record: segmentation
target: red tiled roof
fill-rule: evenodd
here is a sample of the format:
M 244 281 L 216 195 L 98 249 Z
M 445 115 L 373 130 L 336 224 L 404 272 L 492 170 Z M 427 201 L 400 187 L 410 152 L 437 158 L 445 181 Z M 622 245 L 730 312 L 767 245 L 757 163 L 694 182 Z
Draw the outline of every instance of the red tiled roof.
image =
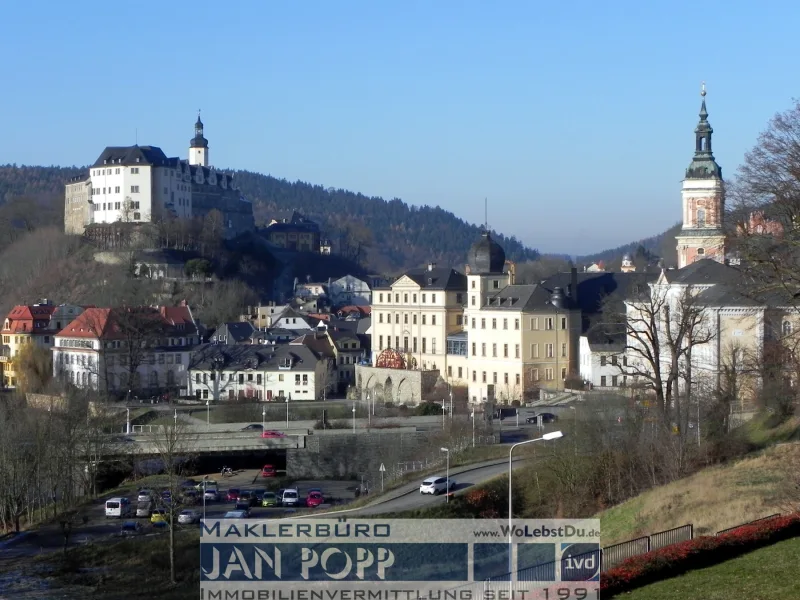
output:
M 340 308 L 338 312 L 346 314 L 360 313 L 365 316 L 371 315 L 371 306 L 348 305 Z
M 56 308 L 54 305 L 20 305 L 14 306 L 5 319 L 9 322 L 8 328 L 4 326 L 2 333 L 36 333 L 44 331 L 49 327 L 50 319 Z M 44 326 L 40 325 L 44 321 Z
M 120 323 L 124 321 L 124 314 L 133 310 L 129 308 L 87 308 L 84 312 L 66 326 L 56 337 L 103 339 L 120 339 L 126 337 Z M 187 326 L 194 327 L 194 321 L 188 306 L 179 306 L 177 307 L 160 307 L 156 308 L 140 307 L 136 309 L 143 317 L 149 315 L 162 322 L 167 326 Z M 191 333 L 188 327 L 183 333 Z

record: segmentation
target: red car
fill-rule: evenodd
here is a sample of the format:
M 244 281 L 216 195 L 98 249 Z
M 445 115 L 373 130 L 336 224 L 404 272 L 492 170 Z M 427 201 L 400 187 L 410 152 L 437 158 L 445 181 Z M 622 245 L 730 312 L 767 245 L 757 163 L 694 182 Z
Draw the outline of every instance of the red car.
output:
M 324 503 L 324 498 L 320 492 L 316 491 L 310 491 L 306 499 L 306 505 L 311 508 L 317 507 Z
M 227 491 L 226 498 L 227 502 L 235 502 L 239 500 L 240 496 L 240 490 L 236 488 L 232 488 Z
M 261 473 L 261 476 L 265 478 L 276 477 L 276 470 L 274 466 L 268 464 L 263 466 Z
M 283 438 L 287 436 L 283 433 L 278 431 L 271 431 L 267 430 L 262 432 L 261 437 L 264 438 Z

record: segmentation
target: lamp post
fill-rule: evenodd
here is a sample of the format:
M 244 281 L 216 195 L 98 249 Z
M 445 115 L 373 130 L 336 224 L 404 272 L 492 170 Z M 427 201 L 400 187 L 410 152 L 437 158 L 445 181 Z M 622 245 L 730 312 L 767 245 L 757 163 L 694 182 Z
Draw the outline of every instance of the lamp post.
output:
M 292 394 L 288 394 L 286 400 L 286 428 L 288 431 L 289 427 L 289 402 Z
M 356 431 L 356 404 L 354 400 L 352 410 L 352 429 L 354 435 Z
M 130 435 L 131 431 L 131 430 L 130 409 L 131 408 L 126 408 L 126 434 Z
M 174 412 L 174 425 L 175 429 L 177 429 L 177 425 L 178 417 L 177 409 L 175 409 Z
M 450 489 L 449 474 L 449 453 L 450 453 L 449 449 L 445 447 L 441 447 L 440 450 L 446 453 L 446 503 L 449 502 Z
M 472 426 L 472 447 L 475 448 L 475 410 L 473 406 L 471 414 Z
M 207 483 L 208 475 L 206 475 L 203 479 L 203 484 L 201 489 L 203 496 L 203 521 L 205 521 L 206 517 L 206 495 L 205 493 L 207 489 Z
M 207 429 L 211 428 L 210 427 L 210 400 L 207 399 L 205 403 L 207 408 Z
M 512 525 L 513 506 L 512 487 L 512 457 L 514 449 L 519 446 L 541 441 L 545 441 L 557 439 L 563 437 L 562 431 L 556 431 L 545 434 L 540 438 L 522 441 L 512 445 L 509 451 L 508 480 L 508 525 L 509 529 L 508 538 L 509 570 L 509 590 L 513 589 L 514 576 L 513 571 L 512 542 L 513 538 Z
M 442 419 L 443 431 L 445 428 L 446 406 L 446 404 L 444 400 L 443 399 L 442 408 Z
M 262 431 L 265 427 L 266 409 L 266 407 L 262 407 Z

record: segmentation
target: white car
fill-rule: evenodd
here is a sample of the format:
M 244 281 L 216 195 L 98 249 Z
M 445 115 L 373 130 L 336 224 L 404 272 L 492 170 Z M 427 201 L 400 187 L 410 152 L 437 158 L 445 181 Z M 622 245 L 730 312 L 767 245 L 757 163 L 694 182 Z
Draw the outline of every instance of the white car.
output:
M 145 502 L 152 501 L 153 494 L 151 490 L 143 489 L 138 492 L 137 502 Z
M 182 511 L 181 512 L 178 517 L 178 524 L 194 524 L 199 522 L 201 514 L 197 511 L 187 509 Z
M 420 486 L 420 494 L 426 494 L 437 495 L 448 491 L 448 481 L 446 477 L 430 477 L 423 481 Z M 456 486 L 456 482 L 450 477 L 449 484 L 449 490 L 452 491 Z
M 210 502 L 215 502 L 219 500 L 219 495 L 216 489 L 210 488 L 204 492 L 204 497 L 205 501 Z
M 281 500 L 283 506 L 297 506 L 299 503 L 299 494 L 297 489 L 287 489 L 283 491 Z

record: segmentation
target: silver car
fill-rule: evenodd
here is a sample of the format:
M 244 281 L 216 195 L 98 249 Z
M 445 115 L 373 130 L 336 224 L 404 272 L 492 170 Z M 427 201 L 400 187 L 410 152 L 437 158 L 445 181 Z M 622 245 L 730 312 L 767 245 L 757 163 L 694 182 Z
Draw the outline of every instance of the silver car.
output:
M 204 500 L 207 502 L 215 502 L 219 500 L 219 495 L 216 489 L 208 488 L 204 493 Z
M 197 511 L 187 509 L 182 511 L 181 512 L 178 517 L 178 524 L 195 524 L 200 522 L 201 514 Z
M 153 492 L 147 489 L 143 489 L 138 491 L 137 502 L 147 502 L 152 501 Z

